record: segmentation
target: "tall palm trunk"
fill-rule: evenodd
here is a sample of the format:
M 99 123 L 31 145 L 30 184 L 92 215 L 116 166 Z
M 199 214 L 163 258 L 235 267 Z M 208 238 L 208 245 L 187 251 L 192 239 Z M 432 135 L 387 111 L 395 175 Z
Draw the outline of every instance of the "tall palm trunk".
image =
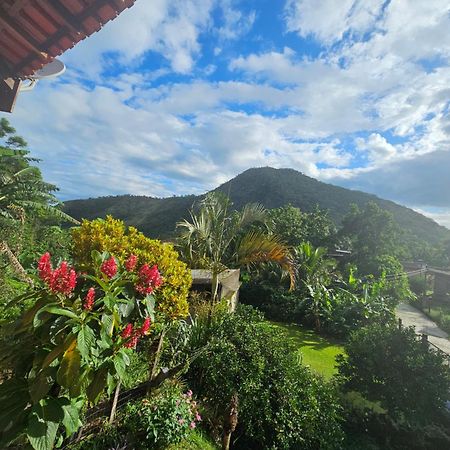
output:
M 0 253 L 5 254 L 14 270 L 20 277 L 24 281 L 33 286 L 33 282 L 30 277 L 28 277 L 27 273 L 5 241 L 0 241 Z

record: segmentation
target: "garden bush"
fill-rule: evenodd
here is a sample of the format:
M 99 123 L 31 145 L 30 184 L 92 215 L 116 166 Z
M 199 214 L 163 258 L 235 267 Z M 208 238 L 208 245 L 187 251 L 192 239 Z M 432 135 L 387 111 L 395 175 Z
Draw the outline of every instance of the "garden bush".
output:
M 290 292 L 287 288 L 277 285 L 272 285 L 261 280 L 256 281 L 252 281 L 242 284 L 239 294 L 239 298 L 240 302 L 254 307 L 263 312 L 268 319 L 276 321 L 295 322 L 301 322 L 305 317 L 305 305 L 297 291 Z
M 202 420 L 197 403 L 193 397 L 193 393 L 189 390 L 184 394 L 177 382 L 166 382 L 158 391 L 147 398 L 134 402 L 128 403 L 122 413 L 121 421 L 125 430 L 130 431 L 136 440 L 137 448 L 163 448 L 170 444 L 175 444 L 186 438 L 191 430 L 195 429 Z
M 342 436 L 339 421 L 339 408 L 333 387 L 301 365 L 293 349 L 286 342 L 284 334 L 268 326 L 261 315 L 251 308 L 241 306 L 234 315 L 225 315 L 219 320 L 212 321 L 210 333 L 204 333 L 206 349 L 192 362 L 187 376 L 189 385 L 208 406 L 206 415 L 213 430 L 218 434 L 222 429 L 223 421 L 233 395 L 237 394 L 239 401 L 238 426 L 233 436 L 235 448 L 290 449 L 294 448 L 315 449 L 319 448 L 326 449 L 339 448 Z
M 395 326 L 373 325 L 355 332 L 351 335 L 345 348 L 348 357 L 339 357 L 339 378 L 346 390 L 359 392 L 370 401 L 378 401 L 394 421 L 401 423 L 415 423 L 423 425 L 433 422 L 445 409 L 445 402 L 449 399 L 450 379 L 450 371 L 442 356 L 428 349 L 427 345 L 418 341 L 413 328 L 399 329 Z
M 202 420 L 199 406 L 193 396 L 192 391 L 183 392 L 181 383 L 175 381 L 167 381 L 144 398 L 129 401 L 118 413 L 113 426 L 104 423 L 98 432 L 85 438 L 78 444 L 72 445 L 72 449 L 79 449 L 102 450 L 119 448 L 132 450 L 161 449 L 177 445 L 191 437 L 192 433 L 200 424 Z
M 93 262 L 91 254 L 92 250 L 102 252 L 107 251 L 117 257 L 119 261 L 123 262 L 132 254 L 137 256 L 139 265 L 145 263 L 158 266 L 164 277 L 164 282 L 158 294 L 157 300 L 157 311 L 162 311 L 164 315 L 173 319 L 188 316 L 188 304 L 187 299 L 192 280 L 190 271 L 186 265 L 178 259 L 178 253 L 174 250 L 172 245 L 148 238 L 133 227 L 126 227 L 122 221 L 107 216 L 106 220 L 98 219 L 92 221 L 84 220 L 81 226 L 72 230 L 73 248 L 73 255 L 76 263 L 80 266 L 81 270 L 91 271 Z

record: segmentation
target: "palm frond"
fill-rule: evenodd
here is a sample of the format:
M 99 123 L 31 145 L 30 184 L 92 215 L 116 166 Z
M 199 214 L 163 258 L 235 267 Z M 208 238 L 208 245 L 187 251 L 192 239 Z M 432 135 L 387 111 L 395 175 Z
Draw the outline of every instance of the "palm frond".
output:
M 237 249 L 237 264 L 251 266 L 257 264 L 269 262 L 273 262 L 279 265 L 289 274 L 291 289 L 295 286 L 296 276 L 295 263 L 289 248 L 277 235 L 269 235 L 258 230 L 254 230 L 246 234 L 241 240 Z

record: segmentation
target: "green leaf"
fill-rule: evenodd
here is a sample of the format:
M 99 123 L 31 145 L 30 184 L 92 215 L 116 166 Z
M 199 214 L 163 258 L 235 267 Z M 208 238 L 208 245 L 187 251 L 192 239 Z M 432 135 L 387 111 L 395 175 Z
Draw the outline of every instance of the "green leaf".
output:
M 147 315 L 151 317 L 152 321 L 154 321 L 154 316 L 155 300 L 153 296 L 151 295 L 147 295 L 144 299 L 145 307 L 146 305 Z
M 31 384 L 29 390 L 32 401 L 35 403 L 42 399 L 49 391 L 54 382 L 54 380 L 51 375 L 51 371 L 45 369 L 40 371 L 36 378 L 30 380 Z
M 108 369 L 106 367 L 102 367 L 96 372 L 92 381 L 89 385 L 86 391 L 87 396 L 89 401 L 94 404 L 97 402 L 106 386 Z
M 60 385 L 70 390 L 71 387 L 76 384 L 80 374 L 80 364 L 81 360 L 80 353 L 76 345 L 75 339 L 73 342 L 65 352 L 59 369 L 57 375 L 57 380 Z
M 109 295 L 105 295 L 105 296 L 103 299 L 105 307 L 111 311 L 113 310 L 117 300 L 114 296 Z
M 89 357 L 90 350 L 95 343 L 95 335 L 93 330 L 87 325 L 82 325 L 82 326 L 78 334 L 77 341 L 77 345 L 82 357 L 86 359 Z
M 79 316 L 72 311 L 64 308 L 49 305 L 41 309 L 52 314 L 55 314 L 65 316 L 75 320 L 79 320 Z
M 112 376 L 109 372 L 107 375 L 107 392 L 110 397 L 114 391 L 117 384 L 117 382 L 113 375 Z
M 81 393 L 85 392 L 88 386 L 92 381 L 93 377 L 92 371 L 87 367 L 81 372 L 80 376 L 76 382 L 71 386 L 69 392 L 72 398 L 75 398 L 81 395 Z
M 22 318 L 21 323 L 21 327 L 20 325 L 18 332 L 23 331 L 23 330 L 28 328 L 33 322 L 35 316 L 38 311 L 45 305 L 49 304 L 50 300 L 47 298 L 41 298 L 39 296 L 36 302 L 32 308 L 26 312 Z
M 62 407 L 64 411 L 64 417 L 62 422 L 65 428 L 67 438 L 74 433 L 83 425 L 79 417 L 79 410 L 76 404 L 73 402 L 68 405 L 65 405 Z
M 102 327 L 105 332 L 108 336 L 111 336 L 113 332 L 114 326 L 114 319 L 112 315 L 107 314 L 103 314 L 101 319 L 102 323 Z
M 47 400 L 42 400 L 32 408 L 32 411 L 29 417 L 27 431 L 27 436 L 30 443 L 35 450 L 52 450 L 54 447 L 57 431 L 59 424 L 64 419 L 64 412 L 60 403 L 55 399 L 49 399 Z
M 132 313 L 135 308 L 135 303 L 133 300 L 129 300 L 125 302 L 120 304 L 118 308 L 119 312 L 122 317 L 129 317 Z
M 48 353 L 44 360 L 42 364 L 42 368 L 48 367 L 51 363 L 63 353 L 68 348 L 72 345 L 75 338 L 72 334 L 69 334 L 63 343 L 62 343 L 54 348 L 53 349 L 50 353 Z
M 117 353 L 113 359 L 114 367 L 119 377 L 119 378 L 123 379 L 125 377 L 126 373 L 126 366 L 127 366 L 126 362 L 122 353 Z

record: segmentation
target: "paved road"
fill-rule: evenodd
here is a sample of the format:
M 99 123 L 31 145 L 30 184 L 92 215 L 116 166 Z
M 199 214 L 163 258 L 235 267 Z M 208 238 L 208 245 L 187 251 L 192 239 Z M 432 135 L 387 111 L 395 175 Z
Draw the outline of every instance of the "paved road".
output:
M 396 311 L 397 317 L 401 318 L 404 326 L 415 326 L 416 333 L 421 334 L 427 334 L 429 337 L 429 341 L 438 347 L 443 351 L 450 355 L 450 342 L 448 334 L 442 330 L 431 320 L 423 313 L 419 310 L 408 304 L 400 303 Z

